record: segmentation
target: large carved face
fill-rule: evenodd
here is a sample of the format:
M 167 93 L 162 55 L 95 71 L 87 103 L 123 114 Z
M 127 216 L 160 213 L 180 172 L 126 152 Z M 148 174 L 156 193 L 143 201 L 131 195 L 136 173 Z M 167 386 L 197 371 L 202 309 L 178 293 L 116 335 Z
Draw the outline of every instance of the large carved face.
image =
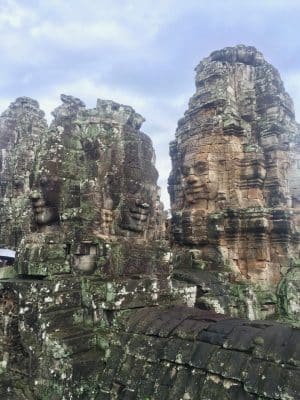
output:
M 158 198 L 157 173 L 153 163 L 154 153 L 150 138 L 139 131 L 140 124 L 134 122 L 140 117 L 129 107 L 118 105 L 114 115 L 101 108 L 86 111 L 76 98 L 61 98 L 66 104 L 57 108 L 53 114 L 55 118 L 50 128 L 41 139 L 41 143 L 37 153 L 32 178 L 32 191 L 30 196 L 35 225 L 28 237 L 26 250 L 33 254 L 32 249 L 47 249 L 49 242 L 54 250 L 50 255 L 45 252 L 43 261 L 44 271 L 38 271 L 40 258 L 38 251 L 31 257 L 37 263 L 28 266 L 26 261 L 30 257 L 24 256 L 24 266 L 19 267 L 23 274 L 46 275 L 54 274 L 61 270 L 85 274 L 95 273 L 112 273 L 116 267 L 112 265 L 110 248 L 118 243 L 122 252 L 132 245 L 140 246 L 144 252 L 144 239 L 157 239 L 164 230 L 164 214 Z M 126 272 L 128 265 L 123 263 L 123 258 L 119 256 L 118 273 Z
M 131 231 L 138 232 L 143 232 L 147 225 L 152 200 L 149 195 L 151 195 L 142 184 L 143 183 L 131 180 L 127 183 L 128 191 L 124 203 L 122 204 L 119 224 L 121 228 Z
M 51 176 L 46 174 L 42 174 L 38 176 L 35 188 L 30 194 L 35 222 L 42 231 L 44 227 L 53 225 L 57 225 L 59 221 L 59 211 L 60 189 L 61 184 L 59 178 L 56 176 Z
M 138 134 L 134 133 L 126 135 L 125 149 L 125 155 L 123 165 L 123 187 L 121 197 L 121 203 L 119 225 L 122 229 L 139 233 L 143 233 L 146 229 L 153 228 L 153 221 L 155 210 L 155 206 L 157 191 L 156 181 L 157 179 L 157 172 L 153 164 L 153 151 L 150 139 L 145 134 Z
M 218 193 L 218 184 L 217 180 L 213 180 L 211 175 L 209 166 L 209 162 L 206 154 L 199 154 L 189 153 L 184 156 L 182 167 L 182 178 L 185 201 L 187 205 L 191 206 L 199 204 L 203 200 L 212 200 L 216 198 Z
M 51 130 L 40 148 L 37 156 L 33 187 L 30 196 L 33 212 L 36 231 L 44 233 L 44 239 L 46 243 L 50 240 L 60 258 L 61 268 L 68 264 L 72 266 L 74 270 L 80 273 L 92 273 L 96 266 L 97 248 L 94 252 L 95 246 L 91 237 L 94 224 L 99 225 L 98 211 L 101 205 L 97 196 L 99 192 L 99 181 L 97 177 L 97 171 L 96 160 L 89 153 L 87 148 L 80 143 L 78 131 L 74 126 L 71 135 L 68 130 L 62 131 L 61 126 Z M 47 259 L 47 265 L 51 265 L 51 254 Z M 64 246 L 64 251 L 59 253 L 60 246 Z M 49 267 L 48 272 L 54 270 Z M 96 144 L 93 142 L 96 153 Z

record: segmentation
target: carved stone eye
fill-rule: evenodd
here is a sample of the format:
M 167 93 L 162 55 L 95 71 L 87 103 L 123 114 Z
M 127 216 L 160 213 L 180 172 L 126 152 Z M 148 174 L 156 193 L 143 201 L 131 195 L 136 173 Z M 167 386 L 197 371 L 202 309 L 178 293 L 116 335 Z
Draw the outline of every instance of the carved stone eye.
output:
M 14 188 L 18 189 L 22 189 L 24 186 L 23 180 L 22 182 L 20 179 L 18 179 L 13 182 Z
M 201 161 L 197 162 L 194 166 L 194 170 L 196 174 L 200 174 L 199 175 L 204 173 L 208 171 L 208 167 L 206 162 Z
M 140 191 L 141 189 L 141 183 L 134 181 L 129 181 L 128 188 L 129 193 L 134 194 Z
M 40 185 L 41 187 L 45 187 L 47 185 L 48 181 L 46 177 L 42 177 L 40 180 Z
M 182 174 L 182 175 L 186 176 L 189 175 L 190 171 L 190 167 L 186 166 L 183 166 L 181 170 Z

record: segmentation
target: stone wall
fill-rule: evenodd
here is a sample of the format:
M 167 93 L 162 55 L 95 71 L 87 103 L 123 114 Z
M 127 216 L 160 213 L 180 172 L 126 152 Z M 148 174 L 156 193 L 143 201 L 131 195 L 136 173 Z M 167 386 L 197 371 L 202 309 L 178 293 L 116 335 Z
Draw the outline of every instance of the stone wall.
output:
M 2 364 L 1 382 L 2 398 L 9 400 L 35 400 L 76 399 L 80 400 L 129 399 L 204 399 L 299 399 L 299 348 L 300 330 L 274 322 L 256 321 L 227 317 L 223 315 L 184 306 L 146 307 L 114 313 L 104 308 L 95 310 L 84 295 L 82 278 L 70 280 L 61 278 L 54 281 L 33 281 L 5 282 L 2 292 L 6 296 L 4 312 L 6 329 L 2 335 L 1 346 L 4 350 L 5 360 Z M 16 302 L 8 294 L 13 289 L 20 294 Z
M 251 321 L 227 317 L 211 312 L 176 306 L 175 307 L 140 310 L 126 321 L 126 332 L 112 339 L 108 361 L 103 373 L 101 392 L 106 393 L 103 397 L 109 399 L 113 396 L 122 399 L 200 399 L 204 400 L 215 399 L 242 399 L 296 399 L 299 395 L 299 367 L 295 361 L 299 356 L 299 331 L 273 322 Z

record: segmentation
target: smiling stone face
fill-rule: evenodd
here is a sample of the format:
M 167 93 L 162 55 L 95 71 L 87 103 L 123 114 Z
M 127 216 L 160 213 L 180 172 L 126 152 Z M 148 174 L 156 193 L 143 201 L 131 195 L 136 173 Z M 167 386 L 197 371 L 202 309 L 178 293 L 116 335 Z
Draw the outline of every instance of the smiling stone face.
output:
M 184 158 L 181 170 L 182 174 L 183 187 L 186 204 L 197 207 L 200 206 L 207 208 L 207 203 L 201 200 L 213 200 L 217 197 L 218 193 L 218 180 L 213 181 L 210 171 L 209 162 L 206 157 L 200 154 L 195 154 L 186 154 Z
M 154 152 L 150 138 L 139 130 L 142 119 L 132 108 L 108 101 L 98 101 L 96 109 L 87 110 L 79 99 L 68 96 L 62 96 L 63 104 L 54 111 L 54 119 L 48 132 L 43 136 L 37 153 L 30 196 L 33 215 L 32 237 L 27 236 L 27 253 L 32 248 L 35 252 L 35 259 L 39 244 L 29 243 L 39 240 L 46 252 L 47 243 L 51 242 L 54 253 L 59 254 L 61 264 L 79 274 L 110 273 L 115 270 L 115 266 L 111 266 L 110 256 L 106 246 L 116 242 L 120 243 L 119 258 L 123 260 L 118 273 L 126 273 L 127 263 L 122 254 L 132 245 L 141 246 L 141 251 L 146 240 L 163 238 L 165 227 L 163 208 L 159 200 L 158 175 L 154 165 Z M 55 267 L 47 269 L 56 273 L 58 262 L 55 258 Z M 29 269 L 25 266 L 21 268 L 24 275 Z M 139 265 L 138 259 L 131 263 Z M 140 258 L 140 249 L 135 257 Z M 36 265 L 31 270 L 36 271 Z
M 126 132 L 124 147 L 124 159 L 122 164 L 123 170 L 123 184 L 121 192 L 121 200 L 120 215 L 118 221 L 119 226 L 125 231 L 128 231 L 127 236 L 131 232 L 142 235 L 152 235 L 155 228 L 155 224 L 156 202 L 158 194 L 158 189 L 156 183 L 158 175 L 153 163 L 154 153 L 150 139 L 142 133 Z
M 132 182 L 128 182 L 129 190 L 126 195 L 124 202 L 121 206 L 120 216 L 119 221 L 119 225 L 122 229 L 131 231 L 141 233 L 146 229 L 149 216 L 150 210 L 149 210 L 152 205 L 152 199 L 149 199 L 149 194 L 147 190 L 143 188 L 142 184 L 135 181 L 130 181 Z
M 60 189 L 60 183 L 58 177 L 52 177 L 44 175 L 40 177 L 38 181 L 38 185 L 37 189 L 32 191 L 30 195 L 34 216 L 35 222 L 41 231 L 45 228 L 42 227 L 45 227 L 59 224 L 59 211 Z
M 190 254 L 190 262 L 184 256 L 181 263 L 176 261 L 176 268 L 197 267 L 204 304 L 215 288 L 207 289 L 215 279 L 223 279 L 221 286 L 231 282 L 240 282 L 261 287 L 274 293 L 281 277 L 299 255 L 299 201 L 298 190 L 299 174 L 296 159 L 299 152 L 299 130 L 294 118 L 293 106 L 277 71 L 263 59 L 262 55 L 254 47 L 239 46 L 214 52 L 196 67 L 196 92 L 190 100 L 188 109 L 179 121 L 175 139 L 171 144 L 172 171 L 169 180 L 169 189 L 172 211 L 171 236 L 175 244 L 174 259 L 179 260 L 182 254 Z M 263 305 L 257 316 L 261 317 L 274 312 L 275 306 L 271 303 Z M 213 300 L 224 304 L 223 295 Z M 233 307 L 239 308 L 239 303 Z
M 31 214 L 31 210 L 29 198 L 29 193 L 31 189 L 33 167 L 36 151 L 40 138 L 48 128 L 44 116 L 44 112 L 40 110 L 38 102 L 28 97 L 20 97 L 10 104 L 9 108 L 0 115 L 0 200 L 1 204 L 0 209 L 0 244 L 4 245 L 9 248 L 17 248 L 23 236 L 30 232 Z

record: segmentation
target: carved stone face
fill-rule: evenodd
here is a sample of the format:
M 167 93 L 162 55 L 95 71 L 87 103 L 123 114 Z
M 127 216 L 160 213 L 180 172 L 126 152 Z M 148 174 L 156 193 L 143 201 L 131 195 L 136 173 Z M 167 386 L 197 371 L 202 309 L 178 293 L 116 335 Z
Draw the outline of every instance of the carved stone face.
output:
M 154 152 L 150 138 L 141 132 L 132 119 L 137 118 L 134 110 L 119 105 L 113 116 L 102 108 L 90 110 L 78 109 L 76 99 L 63 97 L 63 102 L 68 102 L 55 110 L 53 123 L 42 139 L 36 155 L 34 168 L 31 177 L 32 182 L 31 201 L 35 225 L 27 239 L 27 244 L 24 248 L 23 264 L 20 268 L 21 273 L 47 276 L 62 271 L 72 271 L 78 274 L 96 274 L 111 273 L 116 268 L 114 258 L 101 250 L 106 244 L 123 243 L 122 252 L 127 251 L 127 246 L 138 245 L 144 252 L 144 239 L 158 239 L 164 227 L 163 211 L 158 206 L 157 172 L 153 164 Z M 46 249 L 50 243 L 54 250 L 50 255 L 45 252 L 43 260 L 44 270 L 39 272 L 40 254 L 35 250 L 42 247 Z M 123 261 L 123 257 L 119 256 L 118 273 L 128 271 Z M 34 266 L 28 265 L 27 260 L 32 258 L 36 262 Z M 138 262 L 134 253 L 132 263 Z M 28 257 L 25 250 L 33 255 Z M 132 238 L 131 242 L 124 238 Z
M 153 152 L 151 141 L 144 135 L 133 131 L 125 134 L 124 144 L 118 145 L 115 138 L 111 138 L 111 143 L 102 142 L 101 132 L 91 143 L 95 153 L 97 149 L 97 157 L 92 157 L 89 150 L 84 147 L 74 151 L 67 141 L 64 146 L 59 147 L 59 143 L 51 146 L 51 140 L 44 145 L 49 151 L 55 153 L 56 161 L 44 159 L 48 155 L 46 150 L 40 155 L 39 166 L 40 172 L 35 179 L 35 189 L 31 194 L 31 200 L 36 224 L 39 231 L 43 231 L 45 227 L 61 225 L 62 230 L 67 233 L 74 229 L 74 223 L 78 225 L 76 229 L 80 238 L 90 240 L 93 236 L 114 234 L 124 236 L 129 236 L 131 232 L 140 235 L 154 225 L 155 204 L 157 188 L 156 184 L 157 174 L 152 162 Z M 63 134 L 62 140 L 66 140 Z M 108 146 L 103 150 L 104 145 Z M 123 157 L 118 156 L 123 153 Z
M 182 167 L 183 185 L 185 200 L 188 205 L 196 205 L 201 200 L 211 200 L 216 198 L 218 193 L 218 182 L 211 180 L 209 173 L 209 162 L 200 154 L 192 155 L 194 154 L 187 154 L 184 158 Z
M 143 232 L 147 225 L 151 205 L 150 193 L 143 187 L 141 182 L 136 182 L 131 179 L 128 183 L 128 187 L 129 191 L 127 195 L 124 203 L 121 208 L 121 212 L 120 225 L 123 229 L 127 229 L 131 231 L 138 232 Z
M 122 200 L 120 210 L 120 216 L 118 224 L 122 229 L 142 234 L 145 230 L 150 228 L 155 211 L 156 204 L 155 204 L 157 188 L 156 184 L 157 174 L 152 162 L 153 154 L 152 144 L 148 137 L 142 134 L 137 135 L 130 134 L 129 139 L 125 144 L 125 155 L 123 167 L 123 174 L 124 184 L 121 195 Z
M 93 273 L 96 267 L 96 262 L 97 258 L 99 255 L 97 244 L 92 243 L 88 242 L 81 242 L 77 247 L 75 251 L 73 265 L 74 263 L 74 269 L 81 273 L 86 274 Z
M 17 178 L 13 179 L 12 187 L 13 191 L 13 195 L 16 197 L 20 196 L 24 194 L 24 178 L 22 177 L 15 177 Z
M 0 208 L 0 243 L 9 248 L 17 248 L 23 236 L 30 232 L 31 218 L 31 207 L 28 195 L 31 189 L 31 176 L 33 169 L 34 159 L 40 139 L 47 127 L 43 112 L 39 108 L 39 104 L 34 100 L 26 97 L 22 97 L 15 100 L 9 107 L 0 117 L 0 197 L 3 202 Z
M 39 228 L 46 226 L 57 225 L 59 222 L 59 209 L 60 187 L 60 183 L 58 177 L 53 177 L 45 175 L 41 175 L 37 181 L 37 185 L 36 190 L 33 190 L 30 195 L 34 216 L 35 221 Z

